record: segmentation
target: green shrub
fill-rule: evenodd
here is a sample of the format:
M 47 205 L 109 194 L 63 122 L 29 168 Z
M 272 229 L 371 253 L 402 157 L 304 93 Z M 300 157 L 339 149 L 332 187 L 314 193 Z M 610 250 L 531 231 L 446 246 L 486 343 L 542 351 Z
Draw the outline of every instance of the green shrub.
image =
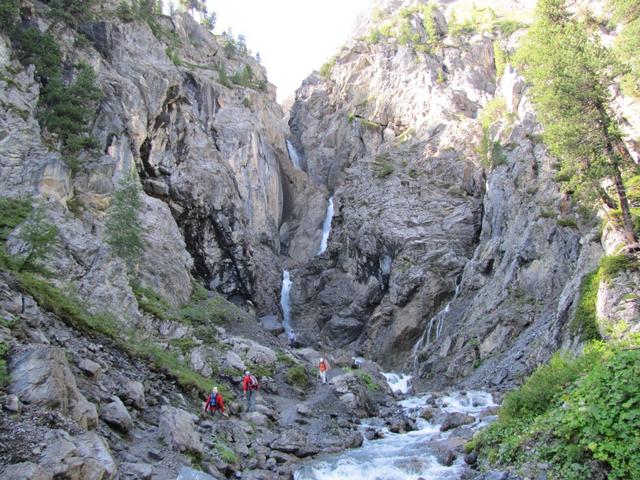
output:
M 286 381 L 291 385 L 301 388 L 306 388 L 309 384 L 309 379 L 305 367 L 302 365 L 291 366 L 287 371 L 286 376 Z
M 600 274 L 598 269 L 583 278 L 580 288 L 580 295 L 574 315 L 569 325 L 572 332 L 579 333 L 584 340 L 593 339 L 600 339 L 597 320 L 596 307 L 597 295 L 600 282 Z
M 232 450 L 221 440 L 217 440 L 215 444 L 215 448 L 220 458 L 225 462 L 229 464 L 235 464 L 238 460 L 236 453 Z
M 561 408 L 555 408 L 548 417 L 541 420 L 538 450 L 540 459 L 551 463 L 555 478 L 566 480 L 580 480 L 591 477 L 591 466 L 607 472 L 607 479 L 625 479 L 640 478 L 640 446 L 638 439 L 640 424 L 640 350 L 617 351 L 611 358 L 595 363 L 591 372 L 573 388 L 568 390 Z
M 167 300 L 152 289 L 147 287 L 143 287 L 138 281 L 132 281 L 131 285 L 133 292 L 137 299 L 138 305 L 141 310 L 150 314 L 161 320 L 177 320 L 176 316 L 172 307 Z
M 502 19 L 495 22 L 494 26 L 497 31 L 505 35 L 511 35 L 516 31 L 520 29 L 528 27 L 528 25 L 518 21 L 506 19 Z
M 379 178 L 384 178 L 392 174 L 395 170 L 395 168 L 388 153 L 382 153 L 377 155 L 372 163 L 372 169 L 375 176 Z
M 4 0 L 0 4 L 0 28 L 5 31 L 11 31 L 16 24 L 19 20 L 20 10 L 20 0 Z
M 500 411 L 500 417 L 504 420 L 529 418 L 543 414 L 553 405 L 553 401 L 573 382 L 591 368 L 594 362 L 601 358 L 602 352 L 597 348 L 588 348 L 583 355 L 576 358 L 566 353 L 557 353 L 550 359 L 548 363 L 538 367 L 522 386 L 506 395 Z
M 329 79 L 331 75 L 331 72 L 334 66 L 336 61 L 336 57 L 332 57 L 331 59 L 326 62 L 320 67 L 319 72 L 320 76 L 324 78 L 325 79 Z
M 566 227 L 575 229 L 579 229 L 576 220 L 573 218 L 565 217 L 567 218 L 561 218 L 557 219 L 557 225 L 561 227 Z
M 8 354 L 8 345 L 4 342 L 0 342 L 0 388 L 1 388 L 9 384 L 10 379 L 7 367 L 6 359 Z
M 292 356 L 288 355 L 280 350 L 279 349 L 276 353 L 277 359 L 278 362 L 290 367 L 295 365 L 297 364 L 296 360 Z
M 600 278 L 605 281 L 610 280 L 616 276 L 620 272 L 638 269 L 638 263 L 631 257 L 624 254 L 612 255 L 602 257 L 600 264 Z
M 380 388 L 374 381 L 370 374 L 366 371 L 359 369 L 355 369 L 357 370 L 353 370 L 356 376 L 360 378 L 366 386 L 368 390 L 372 391 L 376 391 Z
M 493 44 L 493 48 L 494 58 L 496 70 L 496 78 L 500 78 L 503 74 L 506 66 L 509 60 L 508 54 L 502 47 L 498 41 L 494 39 Z

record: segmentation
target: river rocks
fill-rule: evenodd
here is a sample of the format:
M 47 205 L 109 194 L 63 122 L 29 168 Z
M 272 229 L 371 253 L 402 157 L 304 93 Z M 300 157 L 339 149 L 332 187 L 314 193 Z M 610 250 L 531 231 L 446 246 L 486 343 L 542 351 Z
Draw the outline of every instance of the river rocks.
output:
M 193 416 L 187 411 L 177 408 L 165 405 L 160 409 L 159 430 L 159 434 L 164 440 L 169 447 L 178 451 L 188 451 L 203 452 L 203 447 L 199 435 L 195 427 Z
M 475 422 L 475 418 L 473 416 L 469 415 L 459 412 L 450 413 L 445 416 L 441 424 L 440 429 L 442 431 L 446 431 L 465 425 Z
M 10 368 L 12 380 L 9 390 L 23 402 L 48 408 L 59 408 L 63 413 L 68 414 L 86 428 L 97 425 L 97 415 L 96 408 L 78 391 L 75 379 L 69 367 L 63 350 L 58 348 L 44 345 L 35 345 L 22 348 L 11 357 Z
M 287 453 L 290 453 L 298 457 L 305 457 L 319 453 L 321 449 L 316 445 L 314 445 L 303 431 L 299 430 L 287 430 L 274 440 L 271 444 L 272 449 Z
M 114 396 L 109 404 L 103 406 L 100 412 L 100 418 L 108 424 L 124 433 L 128 433 L 133 426 L 133 421 L 128 411 L 122 402 L 118 397 Z

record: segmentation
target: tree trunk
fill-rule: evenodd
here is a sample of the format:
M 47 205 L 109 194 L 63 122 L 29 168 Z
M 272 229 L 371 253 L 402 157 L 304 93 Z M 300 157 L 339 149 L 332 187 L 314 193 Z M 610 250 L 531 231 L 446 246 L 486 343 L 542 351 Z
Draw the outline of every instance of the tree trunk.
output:
M 619 200 L 622 219 L 625 238 L 628 244 L 633 244 L 637 243 L 637 236 L 635 232 L 633 222 L 625 188 L 622 179 L 621 173 L 618 165 L 615 165 L 615 183 L 617 195 Z

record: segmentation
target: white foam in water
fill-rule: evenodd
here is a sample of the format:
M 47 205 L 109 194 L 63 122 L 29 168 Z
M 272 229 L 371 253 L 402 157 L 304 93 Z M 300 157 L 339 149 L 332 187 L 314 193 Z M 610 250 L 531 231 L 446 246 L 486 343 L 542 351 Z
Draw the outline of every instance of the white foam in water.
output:
M 427 394 L 408 398 L 397 403 L 405 410 L 406 414 L 416 419 L 418 430 L 402 434 L 394 434 L 383 428 L 380 419 L 365 420 L 361 426 L 364 430 L 368 426 L 385 431 L 385 438 L 363 442 L 362 447 L 312 460 L 299 468 L 294 474 L 294 480 L 415 480 L 420 477 L 426 480 L 459 480 L 464 469 L 461 457 L 450 467 L 440 465 L 428 447 L 428 442 L 446 438 L 450 432 L 439 432 L 440 425 L 430 423 L 422 419 L 418 415 L 433 395 Z M 480 391 L 456 392 L 436 400 L 437 404 L 447 412 L 464 412 L 475 416 L 487 407 L 494 406 L 493 398 L 489 393 Z M 401 383 L 401 375 L 389 373 L 385 375 L 390 385 Z
M 381 372 L 386 379 L 389 386 L 393 392 L 405 394 L 409 391 L 411 385 L 410 381 L 412 377 L 411 375 L 403 374 L 389 373 Z
M 283 272 L 283 277 L 281 294 L 281 298 L 280 302 L 283 314 L 283 324 L 287 332 L 291 330 L 290 309 L 290 293 L 291 287 L 293 282 L 290 280 L 290 276 L 289 271 L 285 270 Z
M 319 250 L 317 255 L 322 255 L 326 250 L 328 245 L 328 241 L 331 229 L 331 225 L 334 212 L 333 197 L 330 197 L 328 203 L 327 212 L 323 224 L 323 228 L 321 242 Z
M 296 169 L 301 170 L 301 166 L 299 154 L 293 145 L 288 139 L 286 142 L 288 152 L 290 157 L 293 164 Z

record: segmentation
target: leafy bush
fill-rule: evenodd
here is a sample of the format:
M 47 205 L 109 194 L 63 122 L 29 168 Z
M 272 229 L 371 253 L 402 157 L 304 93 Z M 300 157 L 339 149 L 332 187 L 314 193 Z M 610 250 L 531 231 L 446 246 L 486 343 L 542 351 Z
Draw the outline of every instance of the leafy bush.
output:
M 576 220 L 573 218 L 558 218 L 556 224 L 561 227 L 566 227 L 570 228 L 577 229 L 578 227 Z
M 597 270 L 584 277 L 580 287 L 580 295 L 574 316 L 570 323 L 570 329 L 575 333 L 579 333 L 584 340 L 600 338 L 597 321 L 596 308 L 597 295 L 600 281 L 600 272 Z
M 500 78 L 503 74 L 507 63 L 508 63 L 509 59 L 508 53 L 502 47 L 498 41 L 494 39 L 493 46 L 493 50 L 496 69 L 496 78 Z
M 309 384 L 309 379 L 305 367 L 302 365 L 291 366 L 287 371 L 286 376 L 286 381 L 291 385 L 301 388 L 306 388 Z
M 373 391 L 377 391 L 379 388 L 369 373 L 360 369 L 356 369 L 358 370 L 353 370 L 356 376 L 360 378 L 366 386 L 368 390 Z
M 522 386 L 506 395 L 500 413 L 500 418 L 504 420 L 529 418 L 543 414 L 552 406 L 553 400 L 573 382 L 592 367 L 593 363 L 603 356 L 601 352 L 597 347 L 589 347 L 581 357 L 574 358 L 565 353 L 556 353 L 547 364 L 538 367 Z
M 20 0 L 4 0 L 0 4 L 0 28 L 5 31 L 11 31 L 19 19 L 20 9 Z
M 494 26 L 496 30 L 505 35 L 511 35 L 516 31 L 523 28 L 527 28 L 527 25 L 521 22 L 514 20 L 507 19 L 503 19 L 495 22 Z

